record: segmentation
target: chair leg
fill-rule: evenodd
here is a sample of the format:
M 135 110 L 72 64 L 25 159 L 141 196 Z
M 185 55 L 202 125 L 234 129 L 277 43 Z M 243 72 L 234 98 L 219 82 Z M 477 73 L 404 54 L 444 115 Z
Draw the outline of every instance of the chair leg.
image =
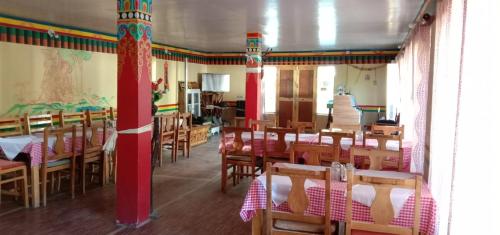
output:
M 159 159 L 159 167 L 162 167 L 163 161 L 162 163 L 163 157 L 163 145 L 164 144 L 160 143 L 160 147 L 159 156 L 158 155 Z
M 45 208 L 47 204 L 47 174 L 46 169 L 42 169 L 42 179 L 41 183 L 42 183 L 41 187 L 42 203 Z
M 187 141 L 185 140 L 183 140 L 183 157 L 184 157 L 188 156 L 186 155 L 187 149 Z
M 117 179 L 117 155 L 116 151 L 113 151 L 113 176 L 114 180 L 113 178 L 114 181 L 113 181 L 116 185 Z
M 224 156 L 222 157 L 221 172 L 221 192 L 225 193 L 225 189 L 227 180 L 227 169 L 226 160 Z
M 60 192 L 61 190 L 61 177 L 62 179 L 60 172 L 58 172 L 57 175 L 57 192 Z
M 171 145 L 171 162 L 174 163 L 176 159 L 175 158 L 175 151 L 176 153 L 175 148 L 175 141 L 173 141 Z
M 24 202 L 24 204 L 25 208 L 29 208 L 29 202 L 28 189 L 26 168 L 24 168 L 22 169 L 23 179 L 22 191 Z
M 71 177 L 70 175 L 71 183 L 71 198 L 74 199 L 75 197 L 75 184 L 76 166 L 76 160 L 77 159 L 73 158 L 71 160 Z
M 80 179 L 82 186 L 82 194 L 85 195 L 86 193 L 86 165 L 84 160 L 81 161 L 81 166 Z M 83 160 L 83 155 L 82 158 Z
M 100 170 L 100 181 L 101 187 L 104 187 L 106 183 L 105 180 L 106 171 L 105 170 L 105 158 L 104 153 L 105 152 L 101 153 Z
M 51 186 L 50 193 L 53 194 L 55 189 L 55 172 L 53 172 L 49 175 L 51 175 Z
M 256 167 L 254 166 L 249 166 L 251 171 L 252 176 L 252 180 L 256 179 L 255 178 Z
M 187 144 L 187 157 L 189 160 L 191 147 L 191 142 L 190 133 L 188 133 Z

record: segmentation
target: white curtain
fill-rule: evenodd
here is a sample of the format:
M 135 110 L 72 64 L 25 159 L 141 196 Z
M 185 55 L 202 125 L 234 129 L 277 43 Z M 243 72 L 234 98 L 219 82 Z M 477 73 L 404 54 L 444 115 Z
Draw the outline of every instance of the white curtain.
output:
M 438 2 L 437 10 L 435 46 L 430 156 L 430 175 L 429 182 L 432 193 L 438 204 L 439 234 L 497 234 L 500 211 L 500 187 L 498 183 L 500 176 L 500 153 L 497 148 L 500 130 L 497 124 L 500 116 L 498 106 L 500 86 L 497 69 L 500 64 L 499 56 L 500 28 L 498 24 L 500 20 L 500 0 L 443 0 Z
M 432 99 L 432 117 L 430 139 L 430 158 L 429 181 L 432 193 L 438 204 L 438 230 L 441 235 L 447 233 L 450 206 L 451 186 L 453 174 L 453 162 L 454 142 L 457 108 L 458 86 L 460 66 L 460 57 L 462 38 L 462 23 L 463 7 L 460 1 L 445 0 L 438 2 L 437 6 L 435 43 L 433 88 Z
M 500 0 L 464 0 L 452 2 L 459 7 L 463 7 L 464 12 L 461 16 L 465 25 L 462 31 L 463 39 L 461 59 L 461 66 L 458 87 L 458 103 L 456 115 L 456 125 L 453 163 L 454 167 L 451 191 L 451 204 L 449 230 L 449 234 L 500 234 L 498 227 L 500 219 L 500 153 L 499 148 L 500 134 L 500 104 L 500 77 L 499 73 L 500 59 Z
M 392 107 L 396 106 L 401 115 L 400 124 L 405 125 L 405 139 L 412 141 L 412 158 L 411 171 L 422 173 L 424 166 L 424 157 L 426 137 L 427 112 L 428 100 L 428 89 L 430 70 L 431 46 L 431 26 L 427 25 L 418 25 L 410 41 L 406 44 L 404 49 L 399 55 L 397 59 L 398 79 L 393 78 L 389 78 L 391 85 L 388 85 L 388 99 L 392 99 L 388 103 Z M 397 93 L 398 97 L 393 96 Z

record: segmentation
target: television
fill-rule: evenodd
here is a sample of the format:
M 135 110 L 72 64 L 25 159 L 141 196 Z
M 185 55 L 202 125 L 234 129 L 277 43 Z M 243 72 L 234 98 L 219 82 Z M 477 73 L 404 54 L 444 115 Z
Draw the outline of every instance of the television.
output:
M 230 90 L 230 75 L 228 74 L 202 73 L 202 91 L 217 92 L 229 92 Z

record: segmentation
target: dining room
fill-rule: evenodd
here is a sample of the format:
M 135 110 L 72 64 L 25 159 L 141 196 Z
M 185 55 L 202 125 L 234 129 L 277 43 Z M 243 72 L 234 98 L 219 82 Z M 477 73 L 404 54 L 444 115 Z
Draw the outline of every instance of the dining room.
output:
M 500 81 L 496 72 L 500 51 L 500 2 L 495 0 L 255 0 L 115 0 L 0 0 L 0 234 L 421 234 L 496 234 L 500 208 L 500 188 L 494 182 L 500 178 L 500 158 L 496 148 L 500 127 L 497 123 Z

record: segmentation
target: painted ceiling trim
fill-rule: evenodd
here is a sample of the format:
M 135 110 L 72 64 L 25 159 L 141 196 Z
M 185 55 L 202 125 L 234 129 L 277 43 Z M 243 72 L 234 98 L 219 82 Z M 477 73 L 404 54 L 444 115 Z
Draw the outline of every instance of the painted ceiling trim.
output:
M 43 46 L 116 54 L 117 44 L 117 38 L 113 35 L 58 25 L 54 25 L 43 22 L 35 21 L 27 19 L 21 19 L 8 16 L 0 15 L 0 41 Z M 369 50 L 365 51 L 315 51 L 293 52 L 273 52 L 264 57 L 264 64 L 271 65 L 295 65 L 306 64 L 310 65 L 319 64 L 369 64 L 388 63 L 394 60 L 399 51 L 397 50 Z M 203 64 L 240 65 L 244 65 L 246 60 L 243 52 L 214 53 L 208 52 L 204 52 L 171 46 L 158 43 L 153 43 L 152 48 L 152 55 L 160 59 L 182 61 L 187 58 L 189 62 Z M 48 32 L 53 31 L 57 37 Z

